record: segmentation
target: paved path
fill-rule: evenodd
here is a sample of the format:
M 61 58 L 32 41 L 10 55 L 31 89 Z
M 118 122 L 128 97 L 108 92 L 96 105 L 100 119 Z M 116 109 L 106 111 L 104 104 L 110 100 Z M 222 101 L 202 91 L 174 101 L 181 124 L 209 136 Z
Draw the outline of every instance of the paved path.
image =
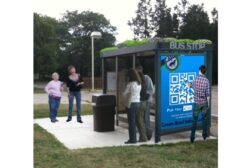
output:
M 71 122 L 66 122 L 66 117 L 58 117 L 59 122 L 55 123 L 50 122 L 49 118 L 39 119 L 34 119 L 34 123 L 38 124 L 52 134 L 62 143 L 69 149 L 90 148 L 98 147 L 121 146 L 128 146 L 123 143 L 128 139 L 128 130 L 124 128 L 119 126 L 115 126 L 115 131 L 107 132 L 97 132 L 93 131 L 93 115 L 86 115 L 82 116 L 83 124 L 77 123 L 74 117 Z M 157 144 L 168 143 L 175 143 L 185 141 L 189 141 L 190 131 L 176 133 L 163 136 L 161 138 L 161 142 Z M 155 144 L 154 139 L 154 135 L 151 140 L 147 142 L 143 143 L 139 143 L 135 144 L 136 146 L 145 144 L 147 145 L 151 145 Z M 196 141 L 203 140 L 200 132 L 196 132 Z M 211 136 L 210 139 L 217 139 Z M 139 137 L 139 135 L 136 136 Z

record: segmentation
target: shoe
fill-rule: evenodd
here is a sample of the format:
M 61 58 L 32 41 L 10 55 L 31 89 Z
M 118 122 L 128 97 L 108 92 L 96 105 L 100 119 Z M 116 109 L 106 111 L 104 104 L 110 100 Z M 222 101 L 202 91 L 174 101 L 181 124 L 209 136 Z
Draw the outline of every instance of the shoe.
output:
M 153 135 L 150 135 L 146 137 L 148 138 L 146 139 L 151 140 L 152 136 Z
M 57 121 L 55 120 L 51 120 L 52 123 L 55 123 Z
M 123 142 L 126 144 L 135 144 L 137 142 L 132 142 L 128 140 L 129 141 Z
M 72 120 L 69 118 L 65 121 L 68 122 Z
M 60 120 L 55 119 L 55 122 L 58 122 Z
M 194 143 L 195 138 L 194 140 L 194 138 L 190 138 L 190 142 L 193 143 Z
M 83 123 L 83 121 L 81 120 L 79 120 L 76 122 Z

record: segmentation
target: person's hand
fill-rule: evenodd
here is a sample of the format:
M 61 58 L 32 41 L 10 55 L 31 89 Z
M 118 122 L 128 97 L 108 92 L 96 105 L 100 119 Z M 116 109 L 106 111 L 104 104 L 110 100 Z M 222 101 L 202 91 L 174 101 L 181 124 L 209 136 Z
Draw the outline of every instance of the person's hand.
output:
M 83 85 L 84 83 L 85 82 L 81 82 L 77 83 L 77 86 Z
M 210 97 L 207 97 L 207 98 L 208 110 L 210 107 Z
M 193 84 L 189 83 L 187 85 L 190 89 L 192 85 Z

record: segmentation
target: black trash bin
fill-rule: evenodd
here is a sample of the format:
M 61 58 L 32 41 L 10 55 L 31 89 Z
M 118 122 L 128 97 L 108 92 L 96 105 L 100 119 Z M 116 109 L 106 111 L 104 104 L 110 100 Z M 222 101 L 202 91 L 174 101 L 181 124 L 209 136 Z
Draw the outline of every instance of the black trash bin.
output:
M 94 127 L 94 131 L 100 132 L 113 131 L 114 131 L 115 115 L 116 97 L 113 95 L 107 95 L 103 94 L 105 95 L 96 95 L 94 99 L 93 98 L 91 99 L 95 100 L 95 103 L 93 103 L 93 115 Z

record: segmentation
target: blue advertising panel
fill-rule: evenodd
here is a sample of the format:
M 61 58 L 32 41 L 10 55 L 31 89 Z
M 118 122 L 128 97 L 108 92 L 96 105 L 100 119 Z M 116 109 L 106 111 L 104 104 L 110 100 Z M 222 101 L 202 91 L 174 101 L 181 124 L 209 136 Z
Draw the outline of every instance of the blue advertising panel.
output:
M 199 67 L 205 63 L 205 55 L 185 55 L 181 54 L 176 56 L 171 54 L 160 54 L 161 68 L 160 80 L 161 90 L 160 88 L 161 93 L 160 112 L 161 110 L 160 117 L 160 123 L 161 121 L 160 128 L 161 132 L 168 131 L 174 129 L 182 129 L 191 126 L 192 122 L 192 117 L 194 105 L 194 91 L 191 87 L 190 89 L 187 84 L 193 82 L 199 72 Z M 202 118 L 199 114 L 198 124 L 201 124 Z

